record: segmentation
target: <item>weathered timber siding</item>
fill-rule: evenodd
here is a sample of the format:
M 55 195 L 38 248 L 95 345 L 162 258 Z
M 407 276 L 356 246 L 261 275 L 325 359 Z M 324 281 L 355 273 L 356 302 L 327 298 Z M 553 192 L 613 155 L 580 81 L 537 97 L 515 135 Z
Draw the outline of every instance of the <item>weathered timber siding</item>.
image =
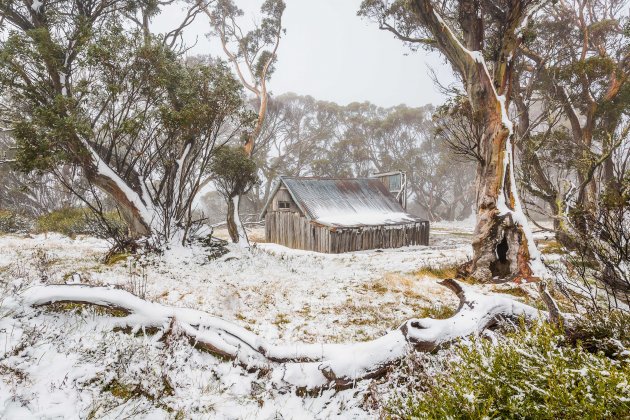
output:
M 429 239 L 429 223 L 425 221 L 416 222 L 398 225 L 382 226 L 367 226 L 351 228 L 333 228 L 309 222 L 306 218 L 297 213 L 278 211 L 269 211 L 266 216 L 265 231 L 267 241 L 283 245 L 292 248 L 328 253 L 338 253 L 381 248 L 394 248 L 412 245 L 428 245 Z
M 269 211 L 266 216 L 265 227 L 265 236 L 267 241 L 280 244 L 291 248 L 316 251 L 319 252 L 330 252 L 330 230 L 326 227 L 316 225 L 308 222 L 306 218 L 297 213 L 281 211 Z

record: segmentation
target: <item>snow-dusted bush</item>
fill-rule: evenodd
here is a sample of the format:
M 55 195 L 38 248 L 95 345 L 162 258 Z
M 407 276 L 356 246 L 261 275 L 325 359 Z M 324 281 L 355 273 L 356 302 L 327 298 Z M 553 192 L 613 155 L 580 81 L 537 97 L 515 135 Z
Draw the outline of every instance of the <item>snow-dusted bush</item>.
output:
M 630 356 L 630 313 L 617 310 L 609 311 L 589 312 L 580 318 L 579 322 L 575 323 L 567 334 L 568 341 L 574 345 L 580 344 L 582 348 L 592 353 L 596 353 L 600 352 L 610 358 L 622 360 Z
M 47 232 L 57 232 L 72 237 L 79 234 L 83 234 L 107 239 L 120 234 L 124 234 L 127 229 L 125 223 L 116 211 L 102 213 L 102 217 L 96 216 L 84 208 L 72 207 L 63 209 L 56 210 L 42 216 L 37 219 L 37 231 L 42 233 Z
M 29 219 L 15 212 L 7 210 L 0 210 L 0 233 L 14 233 L 25 232 L 29 230 L 32 224 Z
M 547 324 L 538 324 L 529 329 L 520 328 L 494 344 L 486 339 L 477 339 L 456 346 L 454 358 L 444 364 L 437 374 L 419 373 L 422 377 L 415 388 L 411 387 L 403 394 L 392 400 L 387 408 L 391 416 L 398 418 L 521 418 L 551 419 L 560 418 L 623 418 L 630 410 L 630 362 L 627 352 L 620 360 L 612 360 L 602 353 L 589 353 L 577 342 L 573 347 L 561 331 Z

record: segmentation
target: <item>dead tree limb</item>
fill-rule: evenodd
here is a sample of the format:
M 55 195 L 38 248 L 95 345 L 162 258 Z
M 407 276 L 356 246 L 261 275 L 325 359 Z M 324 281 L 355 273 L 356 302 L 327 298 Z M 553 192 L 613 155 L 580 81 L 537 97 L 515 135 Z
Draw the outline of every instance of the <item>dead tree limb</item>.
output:
M 175 328 L 190 339 L 194 346 L 224 358 L 235 360 L 249 370 L 254 369 L 271 369 L 273 381 L 309 390 L 331 387 L 342 388 L 351 386 L 355 381 L 381 375 L 388 366 L 404 357 L 410 349 L 429 352 L 460 338 L 480 333 L 497 322 L 501 318 L 522 318 L 534 320 L 548 315 L 532 307 L 503 296 L 482 294 L 451 278 L 439 283 L 454 292 L 460 299 L 459 309 L 451 318 L 441 320 L 428 318 L 408 320 L 397 329 L 371 341 L 345 344 L 272 344 L 242 327 L 201 311 L 184 308 L 174 308 L 146 301 L 120 289 L 82 285 L 54 285 L 33 287 L 22 293 L 18 303 L 26 307 L 39 307 L 60 302 L 95 305 L 116 309 L 127 315 L 122 317 L 110 317 L 105 319 L 107 325 L 137 332 L 148 327 L 159 328 L 165 333 Z

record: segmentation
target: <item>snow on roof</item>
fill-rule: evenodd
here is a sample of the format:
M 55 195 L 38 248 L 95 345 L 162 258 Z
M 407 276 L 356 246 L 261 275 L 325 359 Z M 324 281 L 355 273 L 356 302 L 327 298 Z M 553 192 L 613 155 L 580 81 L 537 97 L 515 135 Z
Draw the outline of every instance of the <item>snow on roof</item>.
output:
M 262 212 L 263 217 L 269 205 L 279 188 L 284 185 L 299 208 L 308 219 L 327 226 L 341 226 L 345 227 L 360 226 L 394 225 L 424 221 L 418 217 L 408 214 L 380 180 L 375 178 L 357 178 L 349 179 L 282 176 L 274 192 Z

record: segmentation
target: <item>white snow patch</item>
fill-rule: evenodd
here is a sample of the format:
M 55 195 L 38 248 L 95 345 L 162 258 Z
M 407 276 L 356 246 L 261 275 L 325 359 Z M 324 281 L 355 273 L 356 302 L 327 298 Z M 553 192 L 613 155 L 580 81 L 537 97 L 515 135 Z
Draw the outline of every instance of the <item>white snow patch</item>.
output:
M 376 226 L 392 224 L 409 223 L 415 222 L 417 219 L 406 213 L 400 212 L 391 212 L 375 211 L 371 212 L 365 211 L 357 213 L 345 214 L 334 212 L 321 212 L 318 215 L 317 221 L 323 224 L 338 226 L 355 226 L 359 225 Z
M 42 0 L 33 0 L 31 7 L 32 10 L 38 13 L 43 5 L 43 4 Z
M 76 283 L 79 275 L 84 283 L 115 287 L 128 287 L 130 280 L 141 277 L 140 265 L 146 275 L 147 303 L 110 288 L 107 293 L 120 294 L 121 302 L 137 306 L 139 313 L 134 319 L 115 318 L 120 323 L 165 319 L 176 306 L 177 317 L 192 323 L 202 320 L 208 325 L 236 328 L 252 345 L 273 342 L 275 355 L 307 352 L 317 357 L 333 357 L 332 366 L 354 378 L 375 357 L 395 357 L 400 337 L 395 327 L 415 315 L 418 305 L 457 305 L 457 298 L 433 279 L 415 277 L 410 273 L 426 266 L 438 267 L 467 261 L 471 253 L 470 241 L 456 227 L 443 226 L 458 235 L 444 234 L 431 239 L 432 245 L 334 255 L 294 250 L 273 244 L 256 244 L 248 252 L 230 244 L 230 253 L 209 263 L 206 249 L 173 244 L 164 254 L 109 266 L 98 263 L 110 245 L 104 240 L 80 236 L 74 239 L 57 234 L 0 236 L 0 278 L 18 289 L 37 282 L 40 274 L 34 265 L 36 253 L 46 253 L 53 262 L 48 269 L 48 283 Z M 47 413 L 60 413 L 61 417 L 82 418 L 101 403 L 116 401 L 109 391 L 103 391 L 104 384 L 113 379 L 157 391 L 165 374 L 171 381 L 176 393 L 164 400 L 190 417 L 231 418 L 271 418 L 278 415 L 288 418 L 378 418 L 378 414 L 362 407 L 368 381 L 349 391 L 325 391 L 317 397 L 304 398 L 272 386 L 276 375 L 290 383 L 311 378 L 313 386 L 322 381 L 322 374 L 310 376 L 300 374 L 301 369 L 319 370 L 321 363 L 288 365 L 261 379 L 242 368 L 191 348 L 188 342 L 163 344 L 139 329 L 137 336 L 111 332 L 112 324 L 96 313 L 63 314 L 39 310 L 36 317 L 0 317 L 0 364 L 28 373 L 26 382 L 20 382 L 8 373 L 0 375 L 0 412 L 28 419 Z M 106 417 L 130 416 L 166 418 L 170 415 L 147 400 L 135 398 L 126 403 L 118 401 Z M 29 349 L 10 358 L 3 356 L 26 340 L 35 340 Z M 356 351 L 339 355 L 345 344 L 308 344 L 320 342 L 334 343 L 357 342 Z M 88 297 L 96 302 L 104 298 L 95 289 Z M 64 293 L 79 293 L 75 285 L 64 286 Z M 42 298 L 38 289 L 32 289 L 33 300 Z M 6 301 L 0 303 L 0 314 L 9 309 Z

